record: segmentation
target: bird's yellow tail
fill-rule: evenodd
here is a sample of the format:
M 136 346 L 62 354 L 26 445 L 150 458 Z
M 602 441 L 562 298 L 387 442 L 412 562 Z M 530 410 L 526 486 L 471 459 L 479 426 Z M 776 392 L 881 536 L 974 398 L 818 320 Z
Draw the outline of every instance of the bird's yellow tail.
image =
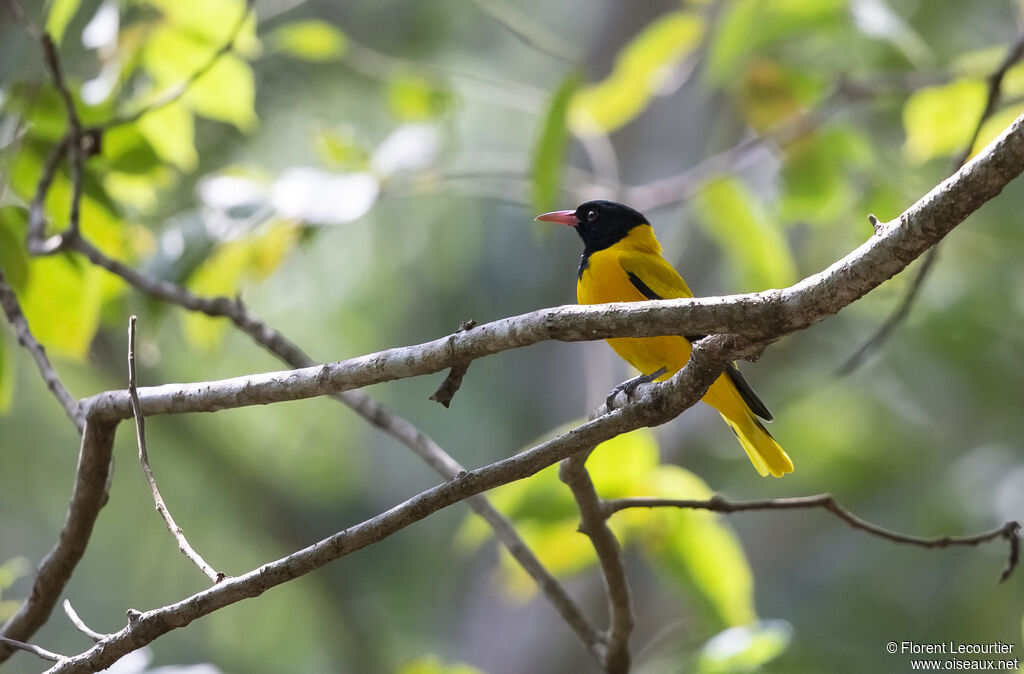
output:
M 757 471 L 763 476 L 771 475 L 775 477 L 780 477 L 794 470 L 793 463 L 788 455 L 765 428 L 761 422 L 749 412 L 743 410 L 742 414 L 732 415 L 740 419 L 731 418 L 722 412 L 723 417 L 735 434 Z

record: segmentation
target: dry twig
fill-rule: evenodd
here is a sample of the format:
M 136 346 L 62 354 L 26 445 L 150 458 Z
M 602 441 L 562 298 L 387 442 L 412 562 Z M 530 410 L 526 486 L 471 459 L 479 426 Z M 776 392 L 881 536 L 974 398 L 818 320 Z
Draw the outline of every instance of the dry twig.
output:
M 128 387 L 133 416 L 135 421 L 139 458 L 145 477 L 149 485 L 155 506 L 178 545 L 179 550 L 203 572 L 212 582 L 217 583 L 223 580 L 226 575 L 213 569 L 191 545 L 169 511 L 159 489 L 149 463 L 145 434 L 144 417 L 139 402 L 136 381 L 135 354 L 136 316 L 132 315 L 129 320 L 128 357 L 129 382 Z

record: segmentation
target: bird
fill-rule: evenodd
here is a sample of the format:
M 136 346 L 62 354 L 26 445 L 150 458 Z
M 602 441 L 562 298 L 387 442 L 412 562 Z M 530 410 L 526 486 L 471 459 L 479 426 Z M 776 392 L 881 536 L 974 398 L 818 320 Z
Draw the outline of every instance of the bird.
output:
M 693 297 L 691 290 L 677 271 L 662 255 L 661 246 L 647 218 L 635 209 L 620 203 L 604 200 L 594 200 L 583 203 L 574 210 L 555 211 L 536 216 L 536 220 L 574 227 L 584 245 L 577 273 L 577 299 L 580 304 L 641 301 Z M 702 400 L 718 411 L 735 434 L 759 474 L 780 477 L 793 471 L 793 464 L 789 456 L 767 430 L 761 420 L 772 421 L 772 414 L 743 377 L 734 363 L 730 363 L 722 374 L 709 388 Z M 609 396 L 609 404 L 621 389 L 629 393 L 642 382 L 665 381 L 686 364 L 690 356 L 692 342 L 701 339 L 702 335 L 682 336 L 671 335 L 639 338 L 611 338 L 606 341 L 618 355 L 642 374 L 615 388 Z

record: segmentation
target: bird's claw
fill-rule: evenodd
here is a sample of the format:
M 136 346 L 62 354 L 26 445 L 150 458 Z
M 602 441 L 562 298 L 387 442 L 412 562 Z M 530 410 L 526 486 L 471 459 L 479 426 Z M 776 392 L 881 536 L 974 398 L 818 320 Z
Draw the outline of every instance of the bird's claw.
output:
M 610 411 L 615 408 L 614 402 L 617 395 L 623 391 L 628 399 L 639 385 L 649 383 L 664 375 L 667 371 L 664 366 L 658 370 L 650 374 L 644 374 L 634 377 L 623 382 L 614 387 L 609 393 L 605 402 L 607 410 Z

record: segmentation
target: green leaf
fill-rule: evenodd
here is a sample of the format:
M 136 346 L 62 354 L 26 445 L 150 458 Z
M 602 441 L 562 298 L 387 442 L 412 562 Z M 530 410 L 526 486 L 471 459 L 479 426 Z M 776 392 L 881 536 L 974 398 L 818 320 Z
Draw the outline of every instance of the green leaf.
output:
M 994 140 L 1024 111 L 1019 104 L 1002 109 L 987 119 L 980 129 L 975 143 L 971 150 L 970 156 L 972 157 L 982 150 Z
M 208 47 L 218 48 L 225 43 L 243 13 L 247 12 L 247 0 L 220 0 L 213 2 L 206 0 L 149 0 L 150 4 L 157 6 L 163 13 L 169 26 L 182 34 L 189 35 L 202 42 Z M 249 56 L 258 52 L 259 44 L 255 36 L 255 17 L 253 12 L 249 12 L 234 42 L 234 50 Z
M 50 352 L 83 361 L 98 327 L 104 295 L 104 270 L 91 265 L 82 265 L 70 256 L 50 256 L 32 260 L 30 281 L 22 298 L 22 309 L 36 338 Z
M 298 239 L 300 228 L 290 221 L 278 220 L 270 223 L 257 234 L 222 244 L 200 264 L 188 281 L 188 287 L 197 294 L 208 297 L 217 296 L 233 297 L 237 295 L 243 278 L 264 279 L 276 269 Z M 185 334 L 191 343 L 201 348 L 210 349 L 218 345 L 227 326 L 227 319 L 209 317 L 197 312 L 188 312 L 183 318 Z
M 195 147 L 194 134 L 194 119 L 192 114 L 179 100 L 145 114 L 134 124 L 160 158 L 174 165 L 184 172 L 194 171 L 198 164 L 198 155 Z
M 646 523 L 647 527 L 660 534 L 651 545 L 654 557 L 671 578 L 684 586 L 697 589 L 725 625 L 745 625 L 756 621 L 753 588 L 753 576 L 741 544 L 732 529 L 717 514 L 699 510 L 681 509 L 659 512 L 661 527 L 653 522 Z M 663 465 L 652 487 L 652 492 L 667 498 L 690 499 L 709 499 L 713 494 L 712 490 L 696 475 L 678 466 Z
M 763 666 L 783 653 L 788 647 L 792 639 L 792 628 L 789 623 L 779 620 L 768 620 L 748 625 L 732 627 L 716 635 L 705 644 L 700 654 L 697 665 L 697 674 L 729 674 L 737 672 L 752 672 L 760 670 Z
M 219 58 L 214 66 L 194 83 L 185 94 L 185 99 L 196 113 L 209 118 L 234 124 L 240 131 L 247 132 L 253 130 L 258 122 L 255 112 L 255 83 L 252 69 L 247 62 L 232 54 L 224 54 Z
M 67 118 L 65 108 L 58 91 L 51 84 L 31 84 L 17 81 L 6 92 L 3 108 L 28 122 L 29 131 L 33 138 L 49 141 L 58 141 L 67 131 Z
M 27 229 L 28 217 L 28 210 L 22 207 L 13 205 L 0 207 L 0 266 L 9 285 L 17 292 L 23 291 L 28 281 L 29 260 L 24 243 Z
M 587 462 L 587 468 L 596 487 L 603 498 L 615 498 L 647 494 L 652 477 L 659 468 L 659 448 L 655 435 L 650 429 L 641 428 L 618 436 L 597 446 Z
M 984 109 L 987 92 L 986 86 L 981 80 L 959 79 L 946 85 L 923 88 L 910 95 L 903 108 L 903 121 L 906 134 L 904 152 L 911 161 L 920 163 L 936 157 L 948 156 L 962 150 L 967 143 Z
M 583 135 L 605 134 L 620 128 L 640 114 L 669 79 L 674 66 L 694 52 L 704 32 L 705 24 L 703 16 L 683 11 L 676 11 L 665 14 L 649 24 L 619 52 L 612 71 L 608 77 L 600 82 L 581 89 L 574 95 L 569 112 L 569 123 L 575 133 Z
M 310 61 L 331 61 L 340 59 L 346 50 L 348 39 L 346 35 L 336 27 L 322 20 L 308 20 L 287 23 L 274 30 L 268 37 L 270 44 L 278 51 L 299 59 Z
M 137 174 L 147 174 L 162 164 L 160 159 L 144 135 L 133 125 L 121 125 L 111 129 L 104 134 L 102 145 L 102 155 L 108 162 L 108 168 L 115 171 Z
M 59 45 L 62 40 L 67 27 L 74 15 L 77 11 L 80 4 L 80 0 L 54 0 L 47 16 L 45 27 L 46 31 L 52 38 L 55 43 Z
M 695 213 L 709 235 L 721 248 L 735 277 L 738 290 L 749 291 L 786 287 L 796 280 L 795 263 L 782 232 L 772 220 L 760 202 L 742 183 L 732 177 L 720 177 L 709 182 L 698 192 L 693 201 Z
M 388 102 L 390 111 L 399 119 L 405 121 L 424 121 L 438 118 L 451 109 L 453 102 L 452 94 L 435 79 L 429 79 L 418 75 L 406 73 L 398 76 L 391 80 L 388 87 Z
M 568 141 L 567 112 L 571 101 L 580 83 L 579 73 L 574 72 L 564 79 L 552 98 L 545 116 L 541 132 L 533 153 L 533 165 L 532 169 L 533 205 L 537 213 L 552 210 L 560 193 L 563 170 L 564 157 Z

